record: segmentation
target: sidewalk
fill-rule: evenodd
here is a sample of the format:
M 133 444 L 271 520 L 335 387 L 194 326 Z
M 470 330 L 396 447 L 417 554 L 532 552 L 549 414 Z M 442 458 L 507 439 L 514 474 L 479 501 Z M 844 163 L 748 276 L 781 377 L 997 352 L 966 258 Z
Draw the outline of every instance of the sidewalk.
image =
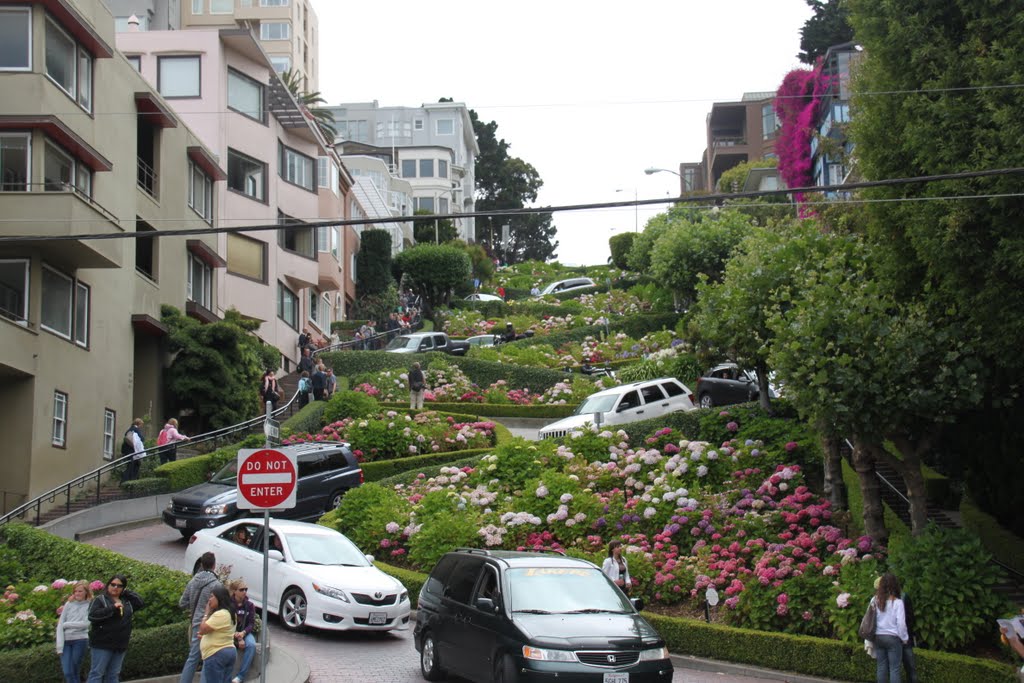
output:
M 751 665 L 732 663 L 700 658 L 686 655 L 671 654 L 672 661 L 677 670 L 682 669 L 694 671 L 701 671 L 716 675 L 716 677 L 727 676 L 733 676 L 744 677 L 759 681 L 783 681 L 787 683 L 841 683 L 832 679 L 827 679 L 812 677 L 800 674 L 767 669 Z
M 274 645 L 270 650 L 270 655 L 266 668 L 266 680 L 275 683 L 308 683 L 310 676 L 310 669 L 304 660 L 278 645 Z M 132 683 L 179 683 L 180 674 L 144 679 L 137 679 Z M 259 681 L 260 658 L 258 653 L 252 663 L 247 681 Z M 201 674 L 195 674 L 194 683 L 199 683 Z

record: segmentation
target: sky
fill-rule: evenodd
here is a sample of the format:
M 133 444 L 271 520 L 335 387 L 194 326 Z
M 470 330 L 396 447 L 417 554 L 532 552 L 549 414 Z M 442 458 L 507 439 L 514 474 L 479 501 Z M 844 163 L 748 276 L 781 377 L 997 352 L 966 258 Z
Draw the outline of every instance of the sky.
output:
M 535 207 L 676 197 L 679 192 L 679 177 L 670 173 L 643 174 L 649 166 L 677 170 L 680 162 L 699 161 L 705 146 L 705 119 L 714 101 L 738 101 L 744 92 L 776 90 L 787 72 L 798 67 L 799 31 L 811 12 L 804 0 L 633 0 L 629 2 L 566 0 L 449 0 L 443 3 L 401 0 L 382 3 L 312 0 L 320 25 L 320 89 L 327 103 L 378 101 L 381 106 L 417 106 L 450 97 L 476 111 L 482 120 L 498 122 L 497 136 L 510 144 L 509 154 L 533 165 L 544 182 Z M 647 219 L 667 209 L 668 205 L 555 213 L 557 260 L 568 265 L 602 264 L 609 256 L 608 239 L 619 232 L 643 228 Z

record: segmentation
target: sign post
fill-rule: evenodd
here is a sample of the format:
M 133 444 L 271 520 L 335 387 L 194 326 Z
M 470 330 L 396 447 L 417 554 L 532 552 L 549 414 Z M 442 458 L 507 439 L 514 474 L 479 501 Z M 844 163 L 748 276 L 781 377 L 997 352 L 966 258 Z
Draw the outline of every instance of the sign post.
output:
M 260 681 L 266 681 L 266 665 L 269 654 L 268 591 L 269 549 L 269 516 L 270 510 L 289 509 L 295 507 L 296 497 L 297 471 L 296 459 L 293 453 L 273 449 L 269 447 L 270 434 L 268 432 L 267 449 L 242 449 L 238 450 L 237 475 L 237 505 L 239 509 L 264 510 L 263 548 L 262 615 Z

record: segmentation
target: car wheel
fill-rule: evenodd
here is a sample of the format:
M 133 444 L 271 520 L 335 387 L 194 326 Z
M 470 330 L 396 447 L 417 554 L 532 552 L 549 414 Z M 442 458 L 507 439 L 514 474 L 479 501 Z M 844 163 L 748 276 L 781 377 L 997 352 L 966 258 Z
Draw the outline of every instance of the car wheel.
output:
M 182 537 L 187 539 L 194 533 L 187 529 L 178 529 L 178 530 Z
M 197 574 L 202 569 L 201 564 L 201 560 L 199 559 L 198 558 L 194 565 L 192 572 L 193 576 Z
M 709 409 L 713 407 L 714 403 L 710 394 L 704 393 L 706 394 L 701 395 L 699 399 L 701 408 Z
M 282 599 L 279 614 L 282 625 L 288 630 L 295 632 L 300 632 L 304 630 L 306 622 L 308 604 L 304 594 L 299 588 L 292 588 L 285 593 Z
M 329 497 L 325 512 L 329 512 L 339 507 L 346 492 L 346 490 L 340 490 L 333 492 Z
M 429 681 L 436 681 L 441 679 L 444 674 L 439 661 L 436 644 L 434 639 L 432 633 L 428 632 L 424 634 L 421 645 L 420 658 L 420 662 L 421 672 L 424 678 Z
M 497 683 L 516 683 L 519 679 L 513 661 L 508 657 L 502 657 L 497 666 L 494 675 L 494 681 Z

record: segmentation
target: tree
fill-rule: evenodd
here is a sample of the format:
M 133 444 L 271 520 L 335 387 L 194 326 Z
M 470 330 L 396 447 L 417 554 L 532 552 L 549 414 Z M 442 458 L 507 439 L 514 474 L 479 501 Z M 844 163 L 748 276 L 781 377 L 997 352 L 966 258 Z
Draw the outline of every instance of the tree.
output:
M 435 306 L 449 303 L 452 290 L 469 280 L 471 270 L 471 261 L 465 250 L 455 244 L 445 245 L 421 244 L 400 253 L 394 260 L 397 280 L 402 281 L 403 276 L 410 280 L 415 291 L 421 295 L 425 304 L 424 311 L 428 316 Z
M 486 123 L 481 121 L 474 110 L 469 111 L 480 152 L 476 160 L 476 210 L 481 211 L 520 209 L 535 201 L 543 182 L 534 167 L 521 159 L 508 156 L 509 143 L 497 137 L 498 124 L 493 121 Z M 489 217 L 486 221 L 478 220 L 476 224 L 476 242 L 486 245 L 492 256 L 497 256 L 507 263 L 516 263 L 529 260 L 546 261 L 555 255 L 558 245 L 558 241 L 553 239 L 556 232 L 550 213 Z M 510 225 L 510 242 L 505 249 L 499 248 L 503 225 Z
M 612 236 L 609 240 L 609 245 L 612 264 L 619 269 L 628 270 L 628 257 L 633 245 L 634 241 L 638 236 L 638 233 L 632 232 L 627 232 Z
M 162 320 L 169 330 L 169 352 L 176 355 L 167 373 L 167 388 L 171 405 L 179 412 L 183 409 L 190 410 L 201 419 L 203 429 L 224 427 L 254 417 L 262 407 L 257 398 L 261 377 L 267 368 L 277 368 L 280 363 L 280 350 L 262 342 L 254 333 L 260 326 L 259 322 L 242 316 L 236 309 L 227 310 L 222 321 L 206 324 L 182 314 L 180 310 L 166 304 L 161 310 Z
M 443 244 L 458 238 L 457 230 L 450 219 L 423 219 L 414 220 L 414 240 L 419 244 L 427 243 L 434 244 Z M 431 211 L 424 209 L 417 209 L 414 215 L 432 215 Z
M 360 249 L 356 256 L 357 294 L 360 298 L 368 296 L 378 296 L 387 291 L 394 283 L 391 273 L 392 255 L 392 237 L 389 231 L 377 229 L 368 229 L 363 231 L 360 240 Z
M 305 90 L 301 75 L 297 72 L 290 69 L 283 72 L 280 76 L 282 82 L 296 99 L 298 103 L 312 115 L 315 123 L 328 143 L 333 144 L 337 134 L 332 111 L 328 109 L 318 106 L 327 103 L 319 91 L 310 93 Z
M 799 60 L 806 64 L 813 64 L 826 53 L 829 47 L 849 42 L 854 39 L 854 32 L 848 20 L 849 13 L 848 2 L 844 0 L 806 0 L 807 5 L 813 10 L 813 14 L 800 30 L 801 38 Z

